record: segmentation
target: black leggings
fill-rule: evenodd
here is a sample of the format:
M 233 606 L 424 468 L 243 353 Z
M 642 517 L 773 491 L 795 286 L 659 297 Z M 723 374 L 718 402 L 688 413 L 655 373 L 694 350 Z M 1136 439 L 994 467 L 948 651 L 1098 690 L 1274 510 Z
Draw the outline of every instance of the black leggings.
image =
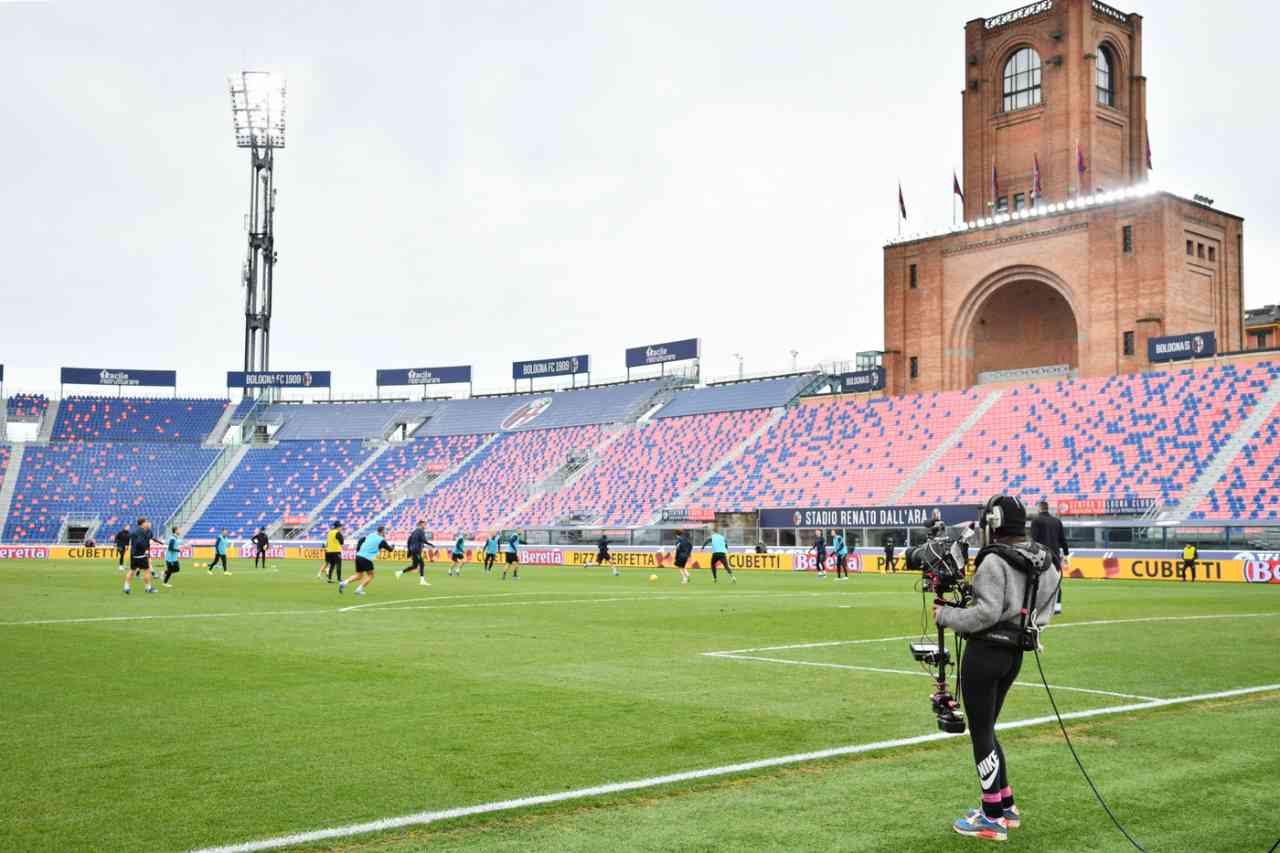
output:
M 257 550 L 255 553 L 255 559 L 254 564 L 255 568 L 259 567 L 259 560 L 261 560 L 261 568 L 267 568 L 267 555 L 265 550 Z
M 224 572 L 228 571 L 227 560 L 226 554 L 216 554 L 209 566 L 209 571 L 210 571 L 221 562 L 222 567 Z
M 983 811 L 990 817 L 998 817 L 1013 804 L 1012 790 L 1009 785 L 1005 756 L 995 733 L 995 726 L 1007 693 L 1018 677 L 1024 652 L 972 639 L 965 648 L 960 670 L 960 684 L 964 707 L 968 720 L 975 761 L 982 790 Z
M 411 565 L 402 570 L 402 573 L 410 573 L 416 569 L 421 576 L 425 577 L 425 564 L 421 552 L 410 553 Z
M 726 554 L 717 552 L 712 554 L 710 563 L 710 567 L 714 580 L 717 576 L 717 563 L 731 576 L 734 575 L 729 565 Z
M 484 559 L 484 569 L 486 572 L 491 570 L 495 560 L 496 555 L 492 554 L 486 553 Z

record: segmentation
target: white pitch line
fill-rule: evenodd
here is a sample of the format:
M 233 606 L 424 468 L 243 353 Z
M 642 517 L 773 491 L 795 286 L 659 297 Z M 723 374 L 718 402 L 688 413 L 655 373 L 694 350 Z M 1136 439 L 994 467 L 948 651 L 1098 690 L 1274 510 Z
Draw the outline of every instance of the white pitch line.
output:
M 1199 616 L 1161 616 L 1121 619 L 1052 623 L 1044 630 L 1051 630 L 1068 628 L 1158 622 L 1171 622 L 1274 617 L 1280 616 L 1280 611 L 1267 612 L 1197 615 Z M 828 641 L 758 647 L 721 651 L 703 652 L 707 656 L 722 656 L 771 651 L 783 651 L 853 645 L 873 644 L 906 640 L 919 640 L 923 636 L 919 633 L 910 635 L 865 639 Z
M 910 670 L 810 661 L 803 661 L 753 656 L 720 654 L 712 656 L 727 660 L 753 661 L 821 668 L 828 668 L 855 671 L 927 677 L 933 677 L 928 673 L 917 670 Z M 1158 697 L 1087 688 L 1072 687 L 1054 684 L 1049 687 L 1054 690 L 1102 695 L 1126 699 L 1136 699 L 1146 701 L 1159 701 Z M 1040 688 L 1041 684 L 1037 682 L 1025 682 L 1017 681 L 1016 686 Z
M 420 826 L 463 817 L 497 813 L 658 787 L 670 784 L 714 778 L 754 771 L 959 738 L 966 735 L 938 732 L 913 737 L 840 747 L 647 778 L 515 799 L 413 814 L 324 829 L 301 832 L 254 841 L 199 849 L 192 853 L 253 853 L 328 840 L 353 837 L 412 826 Z M 1280 690 L 1280 683 L 1218 692 L 1066 713 L 1061 716 L 1064 721 L 1092 718 Z M 1003 731 L 1055 723 L 1058 719 L 1052 715 L 997 724 L 996 728 Z
M 764 591 L 732 592 L 719 592 L 661 595 L 646 593 L 569 600 L 557 599 L 542 601 L 492 601 L 455 604 L 388 606 L 378 610 L 356 611 L 360 613 L 374 613 L 429 609 L 474 608 L 488 608 L 558 604 L 618 603 L 623 601 L 670 600 L 705 601 L 714 598 L 756 600 L 768 598 L 815 597 L 822 594 L 809 592 L 773 593 Z M 21 621 L 0 622 L 0 627 L 109 623 L 274 616 L 340 614 L 348 612 L 349 608 L 319 609 L 142 615 L 42 619 Z M 446 596 L 442 598 L 461 598 L 464 596 Z M 390 605 L 394 602 L 378 602 Z

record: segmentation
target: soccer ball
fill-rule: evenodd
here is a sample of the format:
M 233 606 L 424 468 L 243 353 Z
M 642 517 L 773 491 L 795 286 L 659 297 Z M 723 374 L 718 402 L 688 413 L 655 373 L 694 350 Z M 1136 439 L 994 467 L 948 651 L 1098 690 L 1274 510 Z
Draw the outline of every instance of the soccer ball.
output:
M 648 577 L 650 582 L 655 582 L 658 580 L 658 576 L 656 574 L 652 574 Z

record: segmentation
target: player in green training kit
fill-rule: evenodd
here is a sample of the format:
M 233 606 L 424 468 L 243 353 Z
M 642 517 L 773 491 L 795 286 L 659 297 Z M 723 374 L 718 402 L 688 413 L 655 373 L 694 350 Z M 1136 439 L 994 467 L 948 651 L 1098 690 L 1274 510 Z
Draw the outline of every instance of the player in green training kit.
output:
M 380 551 L 393 552 L 393 548 L 385 539 L 385 527 L 379 526 L 376 532 L 363 537 L 357 542 L 356 569 L 356 575 L 348 581 L 341 581 L 338 586 L 338 590 L 341 594 L 349 583 L 356 583 L 355 595 L 364 595 L 366 587 L 372 582 L 374 574 L 374 561 L 378 556 Z
M 180 553 L 182 545 L 179 526 L 173 526 L 166 544 L 165 559 L 165 570 L 162 583 L 166 587 L 171 587 L 170 578 L 180 571 Z
M 518 549 L 520 542 L 520 538 L 518 532 L 513 532 L 508 539 L 506 543 L 506 563 L 508 568 L 503 570 L 502 579 L 506 579 L 508 569 L 512 572 L 513 580 L 518 580 L 518 566 L 519 562 Z
M 728 548 L 726 539 L 720 532 L 713 532 L 708 540 L 702 544 L 704 548 L 710 546 L 712 552 L 710 566 L 714 582 L 718 582 L 717 573 L 717 565 L 723 567 L 730 577 L 731 582 L 736 583 L 736 579 L 728 561 Z
M 498 536 L 494 533 L 486 539 L 483 550 L 484 552 L 484 573 L 491 573 L 498 551 Z
M 449 575 L 454 576 L 460 576 L 461 572 L 461 565 L 465 556 L 465 534 L 459 533 L 456 538 L 451 554 L 451 566 L 449 570 Z

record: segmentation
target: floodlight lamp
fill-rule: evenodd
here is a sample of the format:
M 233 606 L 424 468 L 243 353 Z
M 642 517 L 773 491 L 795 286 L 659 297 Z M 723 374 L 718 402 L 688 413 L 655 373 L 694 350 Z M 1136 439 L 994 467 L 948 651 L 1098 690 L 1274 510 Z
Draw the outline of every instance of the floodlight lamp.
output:
M 285 148 L 286 86 L 283 78 L 269 71 L 245 71 L 229 79 L 237 146 L 244 148 Z

